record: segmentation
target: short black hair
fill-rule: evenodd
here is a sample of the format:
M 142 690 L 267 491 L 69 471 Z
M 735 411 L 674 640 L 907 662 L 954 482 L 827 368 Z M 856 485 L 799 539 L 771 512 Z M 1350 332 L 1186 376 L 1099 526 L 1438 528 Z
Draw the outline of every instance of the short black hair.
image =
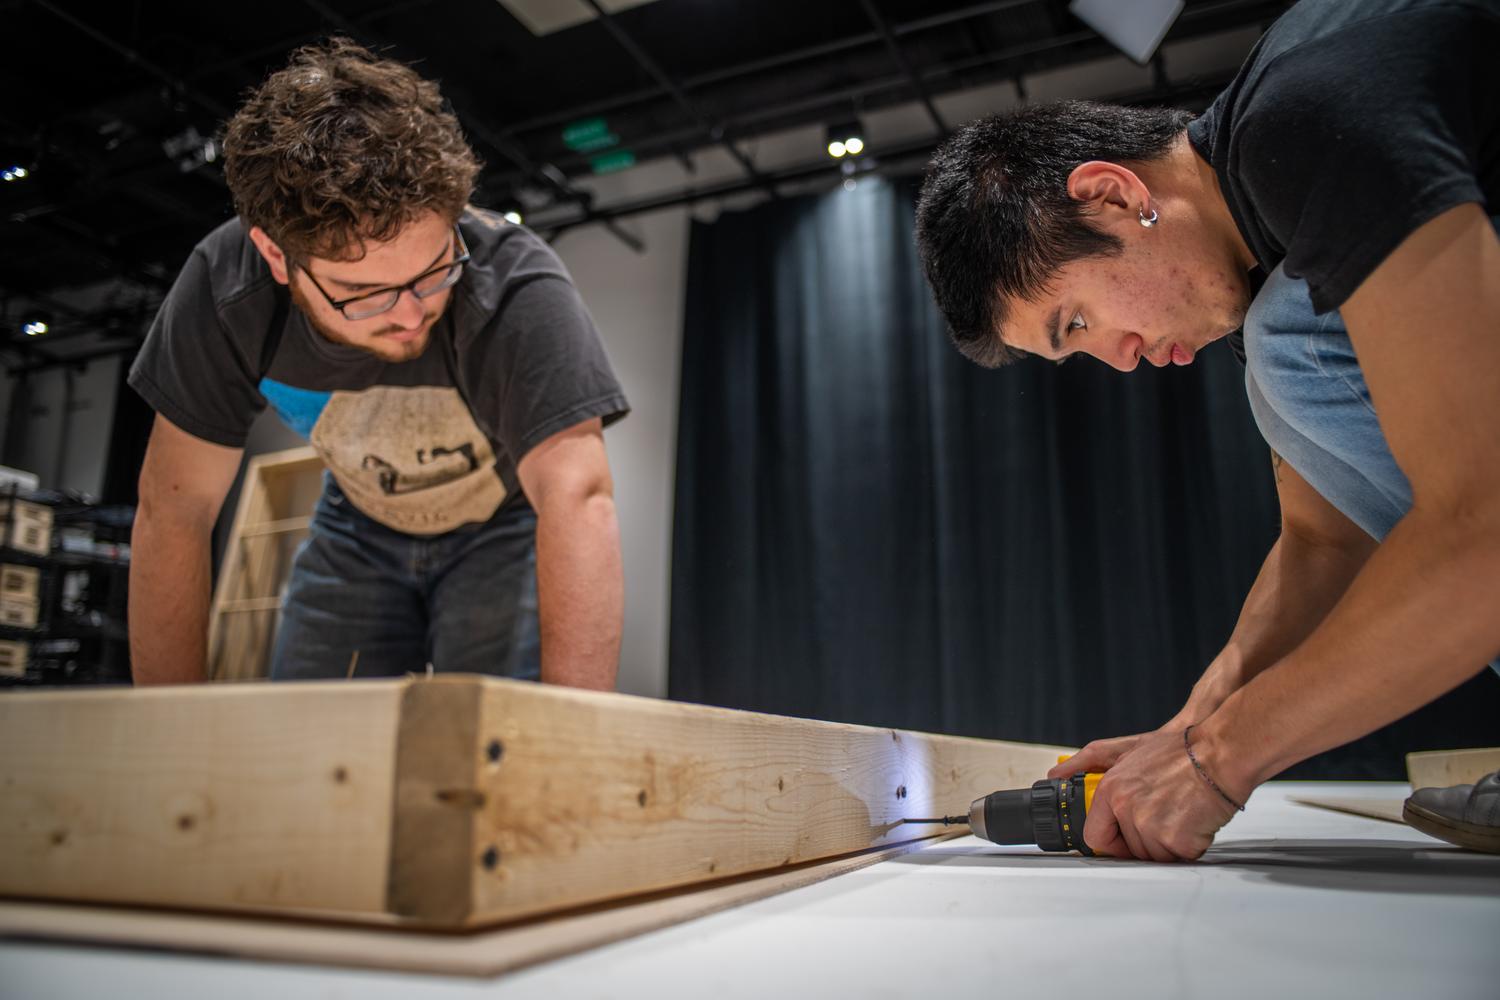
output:
M 966 357 L 987 368 L 999 367 L 1027 355 L 1000 339 L 1007 298 L 1031 300 L 1042 294 L 1057 271 L 1075 260 L 1120 253 L 1121 241 L 1088 225 L 1086 205 L 1068 196 L 1067 181 L 1073 169 L 1086 161 L 1137 162 L 1163 158 L 1194 117 L 1191 112 L 1167 108 L 1139 108 L 1080 101 L 1066 101 L 1028 107 L 966 123 L 937 150 L 930 164 L 917 206 L 916 237 L 924 272 L 956 346 Z

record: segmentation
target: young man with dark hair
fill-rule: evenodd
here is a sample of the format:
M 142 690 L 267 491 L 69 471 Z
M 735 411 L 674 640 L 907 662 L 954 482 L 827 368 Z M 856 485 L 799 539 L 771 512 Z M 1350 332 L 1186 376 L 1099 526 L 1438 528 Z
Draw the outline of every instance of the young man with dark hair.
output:
M 131 371 L 130 383 L 158 412 L 141 476 L 131 575 L 131 653 L 137 683 L 193 681 L 204 678 L 211 532 L 239 464 L 248 427 L 268 404 L 318 451 L 328 467 L 325 490 L 292 571 L 270 669 L 273 678 L 370 677 L 422 670 L 483 672 L 607 690 L 614 684 L 622 617 L 622 584 L 617 526 L 602 427 L 628 412 L 596 330 L 560 260 L 532 233 L 468 204 L 479 166 L 436 85 L 345 40 L 299 50 L 243 103 L 224 133 L 225 174 L 238 214 L 198 244 L 168 296 Z
M 1266 32 L 1233 82 L 1202 117 L 1076 102 L 1028 109 L 965 126 L 935 156 L 918 210 L 918 241 L 928 280 L 964 354 L 991 367 L 1030 354 L 1058 361 L 1087 353 L 1119 369 L 1189 363 L 1204 346 L 1228 335 L 1244 359 L 1251 408 L 1273 451 L 1283 527 L 1225 648 L 1208 667 L 1182 711 L 1156 732 L 1092 743 L 1052 775 L 1106 769 L 1084 836 L 1097 852 L 1162 860 L 1198 857 L 1256 786 L 1295 762 L 1373 731 L 1464 682 L 1500 651 L 1500 251 L 1493 214 L 1500 211 L 1500 5 L 1492 0 L 1303 0 Z M 1468 846 L 1500 851 L 1500 777 L 1412 797 L 1406 812 L 1415 825 Z

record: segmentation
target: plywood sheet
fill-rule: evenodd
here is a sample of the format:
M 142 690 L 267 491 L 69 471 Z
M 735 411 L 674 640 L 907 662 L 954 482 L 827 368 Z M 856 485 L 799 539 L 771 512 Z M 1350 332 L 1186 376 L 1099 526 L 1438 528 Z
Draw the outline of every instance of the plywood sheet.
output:
M 394 928 L 359 927 L 298 921 L 32 902 L 0 902 L 0 937 L 53 940 L 102 945 L 156 948 L 294 963 L 362 967 L 398 971 L 488 977 L 576 953 L 816 883 L 903 854 L 945 837 L 938 838 L 670 893 L 491 930 L 455 934 Z
M 1405 824 L 1402 815 L 1403 799 L 1393 799 L 1370 797 L 1336 796 L 1292 796 L 1289 800 L 1304 805 L 1385 821 Z

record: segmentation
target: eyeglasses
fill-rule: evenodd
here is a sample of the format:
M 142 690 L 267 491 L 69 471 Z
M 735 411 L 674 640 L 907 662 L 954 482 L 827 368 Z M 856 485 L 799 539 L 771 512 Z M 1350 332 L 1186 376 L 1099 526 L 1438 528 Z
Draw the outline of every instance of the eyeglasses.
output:
M 459 256 L 427 271 L 405 284 L 381 289 L 336 301 L 318 282 L 304 264 L 296 264 L 323 295 L 330 305 L 350 321 L 366 319 L 388 312 L 399 302 L 402 293 L 409 291 L 418 299 L 428 298 L 456 284 L 462 276 L 465 265 L 471 256 L 459 229 L 455 224 L 454 235 Z

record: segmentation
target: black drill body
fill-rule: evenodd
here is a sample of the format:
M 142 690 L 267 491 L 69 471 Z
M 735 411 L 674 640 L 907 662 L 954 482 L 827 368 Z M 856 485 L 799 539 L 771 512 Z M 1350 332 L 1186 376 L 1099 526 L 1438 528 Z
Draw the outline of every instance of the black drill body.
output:
M 973 801 L 967 822 L 975 835 L 998 844 L 1009 845 L 1035 844 L 1046 851 L 1078 851 L 1085 855 L 1093 855 L 1083 840 L 1083 828 L 1097 775 L 1089 776 L 1081 774 L 1065 779 L 1044 779 L 1036 781 L 1030 788 L 998 791 Z

